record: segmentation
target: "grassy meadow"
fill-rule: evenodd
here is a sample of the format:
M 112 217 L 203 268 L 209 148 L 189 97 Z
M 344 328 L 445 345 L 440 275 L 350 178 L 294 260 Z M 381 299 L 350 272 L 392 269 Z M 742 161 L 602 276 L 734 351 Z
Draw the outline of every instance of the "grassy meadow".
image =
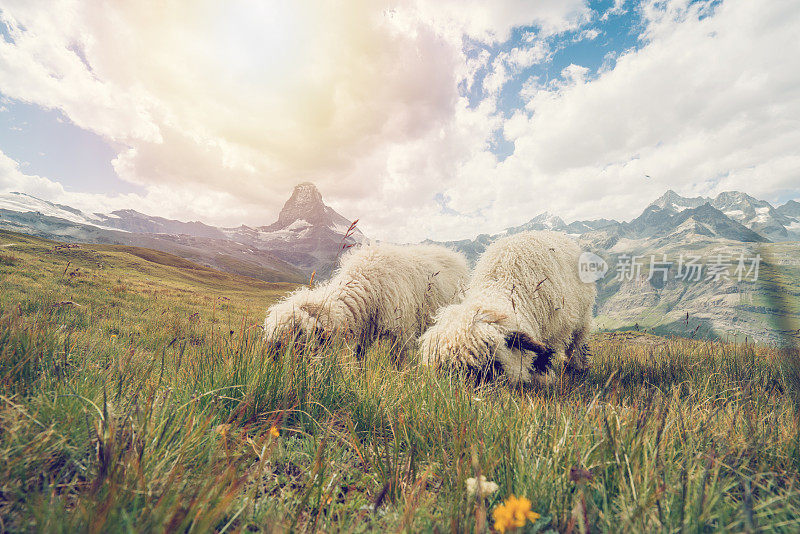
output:
M 593 368 L 583 376 L 562 375 L 553 389 L 511 389 L 501 384 L 477 385 L 457 375 L 432 372 L 408 360 L 399 371 L 390 363 L 392 347 L 374 346 L 360 365 L 340 342 L 311 353 L 288 348 L 276 354 L 264 347 L 260 327 L 266 307 L 291 287 L 220 273 L 165 254 L 136 248 L 95 245 L 66 246 L 30 237 L 0 231 L 0 531 L 95 532 L 491 532 L 495 526 L 493 514 L 511 495 L 528 498 L 539 518 L 516 532 L 797 532 L 800 528 L 800 443 L 797 382 L 790 352 L 764 346 L 666 338 L 636 333 L 601 334 L 592 338 Z M 497 491 L 482 498 L 467 492 L 467 479 L 482 476 L 498 485 Z

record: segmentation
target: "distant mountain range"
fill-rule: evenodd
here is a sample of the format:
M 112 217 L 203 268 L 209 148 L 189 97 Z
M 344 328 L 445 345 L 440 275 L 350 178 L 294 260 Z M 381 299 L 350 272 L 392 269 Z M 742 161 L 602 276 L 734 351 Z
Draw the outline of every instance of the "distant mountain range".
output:
M 597 325 L 606 330 L 640 327 L 663 333 L 702 336 L 736 335 L 773 343 L 793 334 L 776 322 L 776 318 L 800 319 L 800 202 L 790 201 L 778 207 L 740 192 L 724 192 L 713 198 L 699 197 L 685 198 L 669 190 L 629 223 L 605 219 L 575 221 L 568 224 L 556 215 L 545 212 L 523 224 L 492 235 L 484 234 L 472 239 L 441 243 L 464 253 L 473 264 L 486 247 L 500 237 L 530 230 L 564 231 L 576 238 L 584 250 L 593 251 L 608 262 L 609 272 L 598 282 Z M 319 190 L 311 183 L 297 184 L 274 223 L 258 227 L 219 228 L 199 222 L 182 222 L 125 210 L 108 213 L 87 213 L 20 193 L 0 193 L 0 228 L 63 241 L 133 245 L 168 252 L 206 266 L 268 281 L 307 282 L 314 271 L 318 280 L 330 275 L 340 254 L 348 247 L 367 241 L 365 236 L 346 218 L 325 205 Z M 731 277 L 690 283 L 676 279 L 676 260 L 686 253 L 700 255 L 707 264 L 720 253 L 731 259 L 747 254 L 748 258 L 759 254 L 764 257 L 760 279 L 751 281 Z M 645 264 L 631 277 L 615 277 L 615 266 L 624 257 L 639 256 Z M 666 278 L 649 277 L 648 257 L 665 256 L 673 263 Z M 789 301 L 791 310 L 779 303 Z M 777 291 L 786 299 L 776 299 Z
M 473 263 L 490 243 L 501 237 L 529 230 L 549 230 L 563 232 L 577 237 L 585 247 L 592 249 L 609 250 L 622 240 L 627 242 L 652 239 L 665 243 L 700 236 L 746 243 L 759 243 L 789 241 L 800 241 L 800 203 L 791 200 L 777 208 L 765 201 L 759 200 L 741 192 L 722 192 L 714 198 L 706 197 L 685 198 L 670 190 L 646 208 L 640 216 L 629 222 L 621 222 L 609 219 L 583 220 L 567 224 L 558 216 L 547 212 L 541 213 L 523 225 L 512 227 L 494 235 L 482 234 L 471 240 L 439 242 L 463 251 Z
M 312 183 L 297 184 L 275 223 L 260 227 L 217 228 L 197 221 L 184 222 L 143 214 L 133 210 L 121 210 L 108 213 L 86 213 L 71 207 L 45 201 L 26 194 L 13 192 L 0 194 L 0 228 L 63 241 L 133 245 L 165 251 L 201 264 L 225 271 L 269 281 L 307 281 L 312 272 L 323 278 L 331 272 L 343 248 L 364 241 L 364 236 L 357 227 L 348 233 L 351 222 L 324 204 L 321 194 Z

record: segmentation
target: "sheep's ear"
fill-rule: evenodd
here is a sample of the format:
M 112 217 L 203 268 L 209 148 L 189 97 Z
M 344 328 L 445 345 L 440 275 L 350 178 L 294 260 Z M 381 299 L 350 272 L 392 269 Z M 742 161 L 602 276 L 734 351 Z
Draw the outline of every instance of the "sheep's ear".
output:
M 534 340 L 528 335 L 523 332 L 516 331 L 506 335 L 505 340 L 506 344 L 509 348 L 524 351 L 531 351 L 541 356 L 550 352 L 544 344 Z
M 305 303 L 307 304 L 301 304 L 300 309 L 304 311 L 313 317 L 318 317 L 322 314 L 323 310 L 323 306 L 320 304 Z
M 475 316 L 473 322 L 479 321 L 491 324 L 500 322 L 508 318 L 506 314 L 499 312 L 495 310 L 480 310 Z

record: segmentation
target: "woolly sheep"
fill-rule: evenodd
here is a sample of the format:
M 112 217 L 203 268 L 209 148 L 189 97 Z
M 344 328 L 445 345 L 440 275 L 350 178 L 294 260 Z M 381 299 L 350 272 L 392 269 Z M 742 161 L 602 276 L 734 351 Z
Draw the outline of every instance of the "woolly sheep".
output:
M 339 268 L 330 280 L 313 288 L 302 288 L 269 309 L 265 321 L 265 336 L 279 347 L 287 335 L 302 339 L 315 338 L 322 342 L 338 333 L 355 342 L 357 356 L 361 358 L 366 347 L 381 337 L 390 338 L 401 347 L 400 358 L 425 329 L 432 324 L 434 314 L 441 307 L 455 302 L 463 293 L 469 274 L 467 264 L 463 255 L 443 247 L 432 245 L 405 246 L 380 244 L 353 249 L 342 258 Z
M 584 370 L 588 368 L 587 352 L 584 343 L 591 329 L 593 308 L 596 292 L 594 284 L 585 284 L 579 279 L 578 263 L 581 252 L 576 242 L 564 234 L 549 232 L 527 232 L 500 239 L 489 246 L 478 262 L 463 300 L 440 310 L 433 325 L 420 339 L 423 363 L 427 365 L 448 365 L 476 372 L 484 379 L 503 372 L 512 383 L 537 382 L 544 385 L 552 382 L 555 376 L 551 366 L 554 355 L 566 359 L 570 370 Z

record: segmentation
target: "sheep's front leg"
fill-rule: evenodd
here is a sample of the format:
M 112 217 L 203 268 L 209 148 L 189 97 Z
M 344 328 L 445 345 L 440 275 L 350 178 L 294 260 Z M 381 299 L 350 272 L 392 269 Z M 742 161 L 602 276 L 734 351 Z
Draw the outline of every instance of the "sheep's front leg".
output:
M 366 344 L 361 341 L 359 341 L 356 346 L 355 350 L 355 354 L 357 359 L 359 362 L 363 362 L 365 358 L 366 348 Z
M 586 342 L 588 335 L 588 328 L 583 328 L 574 334 L 572 341 L 565 351 L 566 359 L 566 369 L 571 372 L 578 373 L 586 372 L 591 366 L 589 359 L 591 352 Z
M 551 367 L 543 373 L 533 373 L 532 376 L 536 383 L 543 387 L 548 387 L 553 385 L 556 381 L 556 376 L 554 371 Z
M 414 341 L 410 339 L 403 341 L 402 336 L 394 333 L 384 333 L 381 338 L 389 340 L 389 359 L 397 369 L 401 368 L 409 352 L 417 346 Z
M 409 351 L 407 346 L 403 346 L 397 351 L 393 351 L 391 354 L 391 360 L 394 365 L 398 370 L 402 368 L 404 362 Z

